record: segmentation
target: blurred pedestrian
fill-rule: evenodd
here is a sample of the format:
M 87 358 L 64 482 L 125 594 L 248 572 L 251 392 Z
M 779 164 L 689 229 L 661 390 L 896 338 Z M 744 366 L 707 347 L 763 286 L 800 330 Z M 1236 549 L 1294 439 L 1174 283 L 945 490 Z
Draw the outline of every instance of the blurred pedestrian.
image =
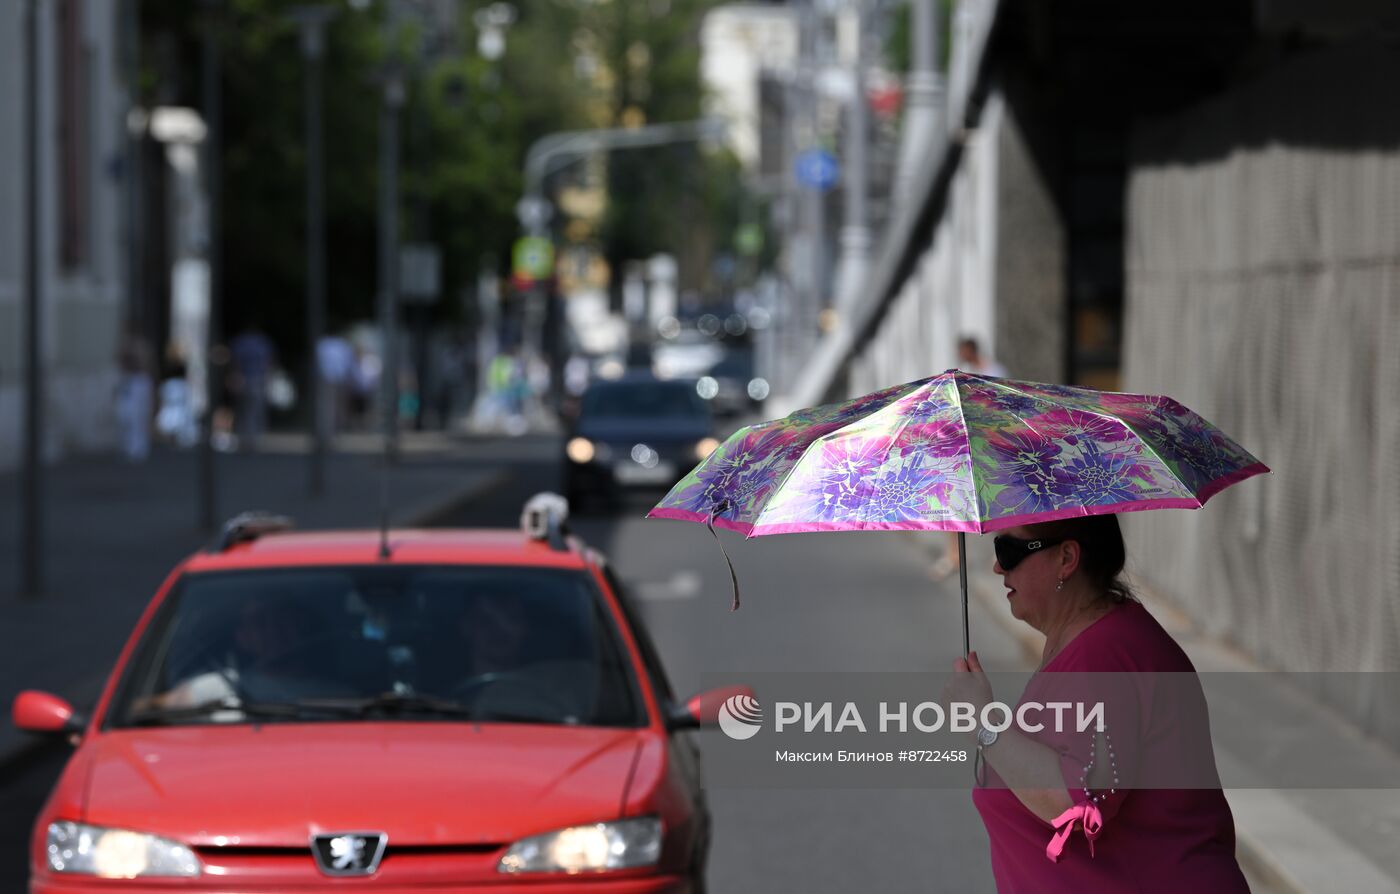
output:
M 489 370 L 490 385 L 493 407 L 500 412 L 491 414 L 493 421 L 499 416 L 503 429 L 510 434 L 522 434 L 529 428 L 524 413 L 529 392 L 529 383 L 526 370 L 518 347 L 513 347 L 493 358 Z
M 156 429 L 163 438 L 182 448 L 190 448 L 198 442 L 199 434 L 194 405 L 193 393 L 187 378 L 187 366 L 180 351 L 173 344 L 167 352 L 166 364 L 159 390 L 159 408 L 156 415 Z
M 355 362 L 351 386 L 351 411 L 354 424 L 357 429 L 372 428 L 370 413 L 379 389 L 379 383 L 382 370 L 382 363 L 378 354 L 357 342 L 354 346 Z
M 996 536 L 994 572 L 1003 577 L 1012 616 L 1045 636 L 1041 664 L 1014 709 L 1018 722 L 992 728 L 987 707 L 1000 703 L 975 651 L 953 662 L 953 676 L 944 688 L 942 704 L 966 704 L 985 723 L 974 730 L 978 772 L 972 799 L 989 835 L 993 877 L 1001 894 L 1116 891 L 1246 894 L 1249 890 L 1237 861 L 1235 825 L 1216 770 L 1204 695 L 1190 658 L 1122 582 L 1126 554 L 1117 516 L 1109 514 L 1011 528 Z M 1028 708 L 1098 701 L 1099 725 L 1086 727 L 1024 719 Z
M 321 433 L 326 437 L 332 437 L 346 424 L 350 411 L 351 394 L 354 386 L 356 359 L 354 349 L 351 344 L 344 336 L 337 334 L 325 334 L 317 342 L 317 367 L 320 392 L 318 425 Z
M 266 429 L 268 408 L 267 397 L 269 378 L 276 364 L 276 351 L 273 342 L 258 326 L 256 322 L 251 322 L 230 343 L 234 375 L 230 383 L 237 396 L 236 424 L 240 446 L 247 451 L 256 450 L 260 439 Z
M 400 426 L 411 425 L 418 417 L 421 398 L 421 391 L 416 369 L 406 359 L 400 364 L 398 379 L 398 417 Z
M 152 363 L 149 349 L 144 339 L 135 331 L 128 331 L 123 337 L 118 349 L 117 362 L 119 375 L 115 396 L 116 415 L 121 433 L 122 449 L 127 461 L 142 462 L 149 456 L 154 394 Z
M 213 388 L 214 404 L 206 412 L 210 412 L 210 445 L 216 452 L 228 453 L 238 449 L 238 440 L 234 431 L 235 423 L 235 412 L 234 403 L 237 399 L 234 387 L 235 374 L 231 371 L 231 354 L 228 346 L 222 343 L 213 346 L 209 354 L 206 375 L 210 377 L 213 383 L 222 383 L 223 387 Z
M 591 381 L 592 363 L 585 354 L 575 352 L 570 355 L 564 366 L 563 374 L 564 396 L 561 405 L 561 412 L 567 418 L 572 419 L 576 418 L 581 408 L 582 396 Z
M 448 429 L 459 405 L 459 395 L 464 389 L 472 362 L 470 340 L 458 334 L 453 334 L 438 342 L 435 347 L 434 358 L 434 398 L 433 405 L 439 428 Z
M 971 336 L 965 336 L 959 339 L 958 347 L 959 367 L 964 371 L 982 375 L 1003 378 L 1007 376 L 1007 372 L 1004 367 L 993 359 L 983 355 L 978 340 Z

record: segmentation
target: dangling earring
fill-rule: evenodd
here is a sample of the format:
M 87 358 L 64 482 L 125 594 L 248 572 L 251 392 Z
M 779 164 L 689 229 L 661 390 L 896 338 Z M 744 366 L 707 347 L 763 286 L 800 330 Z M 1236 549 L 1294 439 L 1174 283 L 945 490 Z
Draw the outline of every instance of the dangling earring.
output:
M 1064 580 L 1060 578 L 1057 582 L 1056 591 L 1060 593 L 1063 589 Z

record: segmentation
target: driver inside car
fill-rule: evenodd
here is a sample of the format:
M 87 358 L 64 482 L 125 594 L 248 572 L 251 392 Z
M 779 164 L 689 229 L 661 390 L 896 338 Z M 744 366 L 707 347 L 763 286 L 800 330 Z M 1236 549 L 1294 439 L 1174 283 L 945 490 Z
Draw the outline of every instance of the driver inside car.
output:
M 466 599 L 456 617 L 457 651 L 443 679 L 449 683 L 447 696 L 472 707 L 483 716 L 577 722 L 581 703 L 577 691 L 577 666 L 560 654 L 555 632 L 549 629 L 552 617 L 539 603 L 514 593 L 477 593 Z
M 232 704 L 245 700 L 258 701 L 287 698 L 294 693 L 284 684 L 307 677 L 305 646 L 308 626 L 302 612 L 284 602 L 250 597 L 238 606 L 236 620 L 223 652 L 210 651 L 194 674 L 181 680 L 169 690 L 152 696 L 141 710 L 189 707 L 225 699 Z
M 458 620 L 458 630 L 466 647 L 468 664 L 464 669 L 467 680 L 490 674 L 513 673 L 531 662 L 525 648 L 529 632 L 529 621 L 522 600 L 508 596 L 481 596 L 468 600 Z

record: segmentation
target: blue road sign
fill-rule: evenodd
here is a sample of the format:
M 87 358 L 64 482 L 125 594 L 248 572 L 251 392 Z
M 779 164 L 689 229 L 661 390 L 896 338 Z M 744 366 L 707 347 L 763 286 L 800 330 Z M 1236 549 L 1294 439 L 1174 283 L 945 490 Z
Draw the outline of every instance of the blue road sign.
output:
M 831 153 L 819 148 L 807 150 L 796 158 L 796 176 L 799 183 L 805 187 L 825 191 L 835 186 L 839 177 L 839 164 Z

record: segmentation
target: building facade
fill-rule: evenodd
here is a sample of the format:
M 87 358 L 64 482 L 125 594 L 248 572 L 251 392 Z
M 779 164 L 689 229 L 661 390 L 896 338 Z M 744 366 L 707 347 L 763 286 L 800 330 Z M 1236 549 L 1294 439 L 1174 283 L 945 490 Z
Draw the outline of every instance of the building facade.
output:
M 73 451 L 106 448 L 114 443 L 113 395 L 116 381 L 115 358 L 125 313 L 124 194 L 126 96 L 118 42 L 118 4 L 94 0 L 55 0 L 39 3 L 38 112 L 39 227 L 42 294 L 42 357 L 45 429 L 42 449 L 49 460 Z M 0 2 L 0 471 L 18 464 L 23 436 L 26 229 L 25 224 L 25 142 L 26 54 L 25 1 Z
M 946 143 L 931 147 L 914 196 L 888 228 L 852 327 L 825 340 L 799 375 L 794 407 L 844 398 L 953 367 L 955 340 L 964 333 L 978 335 L 1014 377 L 1173 396 L 1247 445 L 1273 472 L 1215 496 L 1201 512 L 1143 512 L 1124 516 L 1130 568 L 1140 589 L 1181 609 L 1200 630 L 1236 645 L 1263 666 L 1292 671 L 1400 670 L 1400 304 L 1400 135 L 1383 86 L 1400 78 L 1400 10 L 1380 2 L 1331 7 L 1295 2 L 1185 2 L 1169 8 L 1012 0 L 959 0 L 954 9 Z M 1320 695 L 1368 732 L 1400 743 L 1380 687 L 1345 685 Z

